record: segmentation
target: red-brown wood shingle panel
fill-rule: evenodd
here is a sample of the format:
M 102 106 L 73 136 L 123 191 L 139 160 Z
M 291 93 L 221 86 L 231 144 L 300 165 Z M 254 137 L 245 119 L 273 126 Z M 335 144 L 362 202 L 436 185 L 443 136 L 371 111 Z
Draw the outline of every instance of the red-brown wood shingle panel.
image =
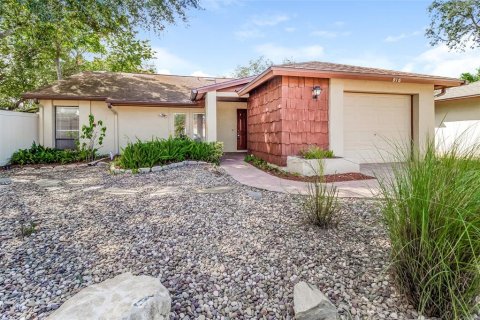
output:
M 328 79 L 282 76 L 277 76 L 251 91 L 248 103 L 248 143 L 250 152 L 267 161 L 279 165 L 286 165 L 287 156 L 296 154 L 312 145 L 328 149 Z M 323 89 L 320 97 L 314 99 L 311 94 L 313 87 L 318 85 Z

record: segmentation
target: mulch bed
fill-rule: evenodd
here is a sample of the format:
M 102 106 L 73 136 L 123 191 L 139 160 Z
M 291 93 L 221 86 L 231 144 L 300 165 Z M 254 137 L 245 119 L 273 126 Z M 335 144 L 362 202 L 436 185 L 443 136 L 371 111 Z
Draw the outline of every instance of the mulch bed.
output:
M 360 173 L 352 172 L 350 173 L 336 174 L 324 175 L 325 182 L 329 183 L 334 182 L 355 181 L 360 180 L 364 180 L 375 179 L 375 177 L 370 176 Z M 297 181 L 308 182 L 314 182 L 316 177 L 312 177 L 296 175 L 277 169 L 271 170 L 258 166 L 254 166 L 259 169 L 270 174 L 284 179 Z

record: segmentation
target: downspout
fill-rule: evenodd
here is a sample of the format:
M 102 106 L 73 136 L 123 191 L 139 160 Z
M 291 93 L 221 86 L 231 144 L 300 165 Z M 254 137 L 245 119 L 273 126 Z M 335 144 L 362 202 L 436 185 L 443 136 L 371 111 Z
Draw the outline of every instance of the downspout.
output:
M 442 96 L 446 93 L 446 88 L 444 87 L 442 87 L 441 92 L 435 95 L 434 97 L 436 98 Z
M 198 93 L 199 92 L 195 89 L 193 89 L 191 90 L 190 99 L 191 101 L 195 101 L 197 97 Z
M 114 149 L 115 155 L 118 155 L 119 153 L 119 141 L 118 118 L 118 112 L 112 108 L 111 102 L 107 104 L 109 110 L 114 114 Z

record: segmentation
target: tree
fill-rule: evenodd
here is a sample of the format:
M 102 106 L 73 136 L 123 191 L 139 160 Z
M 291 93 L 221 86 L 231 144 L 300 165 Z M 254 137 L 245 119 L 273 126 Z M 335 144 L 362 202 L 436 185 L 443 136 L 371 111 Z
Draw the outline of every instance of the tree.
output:
M 272 61 L 264 56 L 261 56 L 256 59 L 253 59 L 249 60 L 248 64 L 244 66 L 238 65 L 232 75 L 233 77 L 238 78 L 246 77 L 260 74 L 268 68 L 273 65 L 273 61 Z
M 153 52 L 148 42 L 136 39 L 136 30 L 141 28 L 161 32 L 167 24 L 174 23 L 178 20 L 186 21 L 186 9 L 199 7 L 198 0 L 24 0 L 1 0 L 0 8 L 0 107 L 15 108 L 20 104 L 20 94 L 77 72 L 87 70 L 123 71 L 127 72 L 150 71 L 144 62 L 153 57 Z
M 430 5 L 429 10 L 431 17 L 431 21 L 430 26 L 426 32 L 427 37 L 430 38 L 431 45 L 436 45 L 442 43 L 446 44 L 450 49 L 463 50 L 467 47 L 475 48 L 480 46 L 480 0 L 436 0 Z
M 274 62 L 264 56 L 261 56 L 256 59 L 249 60 L 248 64 L 244 66 L 238 65 L 235 70 L 232 74 L 232 77 L 236 78 L 240 78 L 245 77 L 257 75 L 261 73 L 274 64 Z M 282 63 L 287 64 L 294 63 L 292 59 L 285 58 Z
M 480 69 L 479 67 L 476 71 L 476 73 L 472 73 L 466 72 L 468 73 L 462 73 L 460 77 L 461 79 L 467 81 L 468 83 L 477 82 L 475 81 L 480 81 Z

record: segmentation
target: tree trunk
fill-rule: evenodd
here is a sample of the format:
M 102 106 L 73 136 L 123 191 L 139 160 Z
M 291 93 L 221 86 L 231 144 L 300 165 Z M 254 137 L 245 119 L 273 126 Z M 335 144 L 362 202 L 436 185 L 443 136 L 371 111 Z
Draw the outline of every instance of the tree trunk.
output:
M 60 57 L 58 55 L 55 59 L 56 69 L 57 76 L 57 80 L 62 80 L 62 73 Z
M 61 58 L 60 60 L 61 54 L 61 47 L 57 40 L 56 44 L 55 61 L 57 77 L 57 80 L 62 80 L 62 75 Z

